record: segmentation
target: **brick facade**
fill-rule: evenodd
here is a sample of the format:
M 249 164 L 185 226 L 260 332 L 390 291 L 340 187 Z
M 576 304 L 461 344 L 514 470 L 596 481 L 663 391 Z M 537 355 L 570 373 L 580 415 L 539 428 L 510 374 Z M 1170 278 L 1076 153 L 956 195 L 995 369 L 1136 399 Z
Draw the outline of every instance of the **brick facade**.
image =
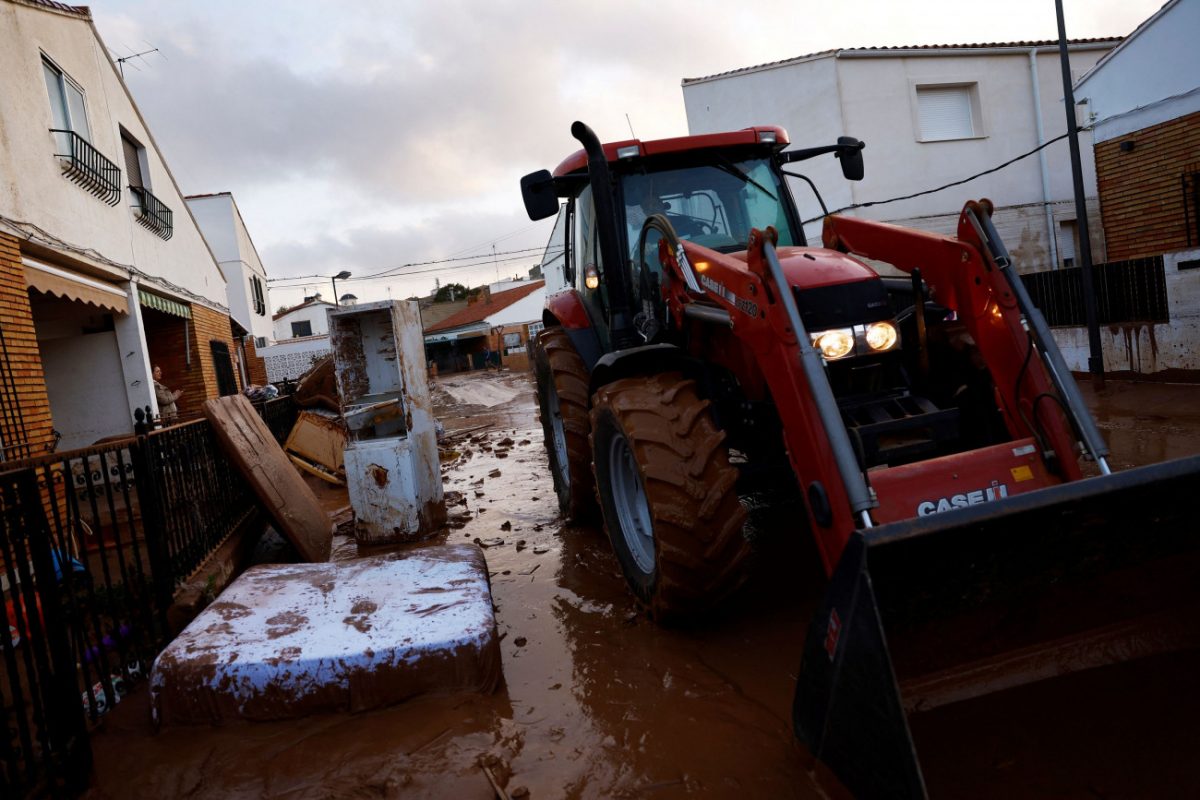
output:
M 265 386 L 268 382 L 265 359 L 257 354 L 254 337 L 249 335 L 245 340 L 246 369 L 251 384 Z
M 49 450 L 53 443 L 53 425 L 40 352 L 37 341 L 19 247 L 19 240 L 0 232 L 0 336 L 4 345 L 0 352 L 0 383 L 4 384 L 0 396 L 5 422 L 4 460 L 39 455 Z M 13 426 L 19 421 L 23 430 L 24 448 L 20 441 L 21 433 Z
M 1095 155 L 1103 222 L 1107 238 L 1108 260 L 1113 261 L 1156 255 L 1188 247 L 1182 178 L 1185 174 L 1200 173 L 1200 111 L 1095 145 Z M 1122 151 L 1121 145 L 1132 142 L 1132 150 Z
M 236 346 L 233 340 L 229 317 L 198 304 L 191 304 L 192 319 L 188 320 L 146 308 L 142 309 L 144 327 L 152 365 L 162 367 L 164 383 L 169 389 L 184 391 L 177 402 L 179 418 L 193 418 L 202 414 L 202 405 L 205 400 L 219 396 L 218 384 L 211 344 L 212 339 L 225 341 L 232 358 L 236 358 Z M 235 361 L 234 375 L 240 391 L 241 384 Z

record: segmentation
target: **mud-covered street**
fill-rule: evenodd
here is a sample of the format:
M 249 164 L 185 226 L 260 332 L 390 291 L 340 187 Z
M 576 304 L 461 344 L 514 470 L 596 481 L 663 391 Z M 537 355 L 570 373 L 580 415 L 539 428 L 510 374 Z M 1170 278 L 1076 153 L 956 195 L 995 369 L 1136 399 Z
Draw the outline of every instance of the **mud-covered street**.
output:
M 796 511 L 782 495 L 749 498 L 757 565 L 748 586 L 713 617 L 692 628 L 662 629 L 637 611 L 600 527 L 563 527 L 558 517 L 529 373 L 491 372 L 441 377 L 433 386 L 437 410 L 448 436 L 442 455 L 451 527 L 433 541 L 476 542 L 485 548 L 501 640 L 504 680 L 495 694 L 423 697 L 390 709 L 274 723 L 235 723 L 216 728 L 179 727 L 154 733 L 144 686 L 111 711 L 94 740 L 96 798 L 326 797 L 551 798 L 658 797 L 839 797 L 845 794 L 796 743 L 791 728 L 791 703 L 805 629 L 824 582 L 807 542 L 792 534 Z M 1200 665 L 1194 660 L 1149 660 L 1125 669 L 1115 694 L 1085 679 L 1067 688 L 1052 680 L 1009 695 L 958 704 L 924 716 L 914 725 L 933 796 L 1133 797 L 1164 792 L 1182 796 L 1200 793 L 1200 782 L 1189 766 L 1200 745 L 1196 700 L 1175 692 Z M 1100 399 L 1084 387 L 1119 468 L 1200 452 L 1200 386 L 1112 384 Z

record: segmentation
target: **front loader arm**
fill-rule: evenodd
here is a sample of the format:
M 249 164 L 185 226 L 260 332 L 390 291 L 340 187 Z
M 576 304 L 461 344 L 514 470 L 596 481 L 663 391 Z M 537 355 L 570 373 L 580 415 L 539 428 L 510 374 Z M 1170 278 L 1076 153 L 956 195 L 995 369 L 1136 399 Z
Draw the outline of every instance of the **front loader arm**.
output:
M 890 264 L 907 273 L 918 267 L 935 301 L 956 313 L 972 337 L 989 370 L 995 387 L 997 403 L 1013 440 L 1032 436 L 1041 443 L 1049 467 L 1066 481 L 1082 477 L 1075 455 L 1075 441 L 1069 422 L 1062 411 L 1061 400 L 1040 358 L 1032 352 L 1033 341 L 1023 325 L 1015 296 L 967 218 L 968 210 L 985 214 L 991 205 L 968 203 L 960 216 L 957 238 L 884 223 L 834 215 L 826 218 L 822 239 L 829 248 Z
M 800 347 L 768 275 L 763 253 L 764 242 L 774 234 L 751 231 L 746 262 L 691 242 L 678 242 L 673 248 L 665 237 L 659 244 L 659 259 L 670 278 L 662 288 L 673 318 L 684 324 L 714 324 L 711 316 L 694 314 L 697 308 L 720 310 L 728 317 L 727 327 L 758 365 L 756 370 L 743 363 L 738 371 L 750 379 L 760 373 L 784 424 L 785 446 L 798 484 L 806 496 L 805 509 L 827 574 L 831 573 L 856 525 L 847 490 L 839 474 L 829 432 L 825 429 L 802 366 Z

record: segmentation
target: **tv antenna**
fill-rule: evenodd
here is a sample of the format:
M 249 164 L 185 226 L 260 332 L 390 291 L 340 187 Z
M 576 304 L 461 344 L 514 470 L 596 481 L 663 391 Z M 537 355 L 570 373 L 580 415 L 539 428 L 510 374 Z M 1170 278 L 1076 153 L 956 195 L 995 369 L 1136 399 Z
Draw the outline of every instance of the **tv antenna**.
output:
M 155 47 L 140 52 L 134 53 L 122 57 L 118 57 L 114 60 L 117 62 L 122 79 L 124 79 L 124 69 L 126 62 L 130 62 L 134 59 L 141 59 L 145 61 L 144 56 L 154 53 L 159 53 L 165 60 L 165 56 L 161 54 L 159 48 Z M 131 63 L 130 66 L 139 72 L 140 70 L 136 65 Z

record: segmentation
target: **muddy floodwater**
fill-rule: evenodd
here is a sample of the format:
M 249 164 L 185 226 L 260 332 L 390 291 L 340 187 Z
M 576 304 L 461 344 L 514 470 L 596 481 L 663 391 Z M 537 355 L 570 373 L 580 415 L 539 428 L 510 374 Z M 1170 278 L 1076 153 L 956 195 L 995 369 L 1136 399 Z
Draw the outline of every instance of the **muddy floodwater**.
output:
M 94 738 L 95 776 L 91 796 L 117 798 L 493 798 L 503 792 L 512 798 L 847 797 L 793 738 L 790 710 L 806 627 L 825 583 L 811 546 L 793 527 L 799 509 L 780 496 L 750 498 L 757 565 L 748 586 L 712 617 L 690 628 L 662 629 L 638 612 L 600 527 L 566 527 L 559 521 L 529 374 L 501 372 L 443 376 L 434 386 L 436 409 L 450 437 L 444 463 L 451 527 L 433 541 L 478 542 L 485 548 L 503 657 L 503 683 L 493 695 L 459 694 L 419 698 L 393 708 L 358 714 L 333 714 L 295 721 L 152 730 L 145 686 L 108 713 Z M 1107 683 L 1049 681 L 1017 692 L 946 707 L 913 723 L 934 796 L 1064 797 L 1200 796 L 1200 780 L 1193 767 L 1200 748 L 1198 692 L 1178 693 L 1200 670 L 1192 657 L 1143 661 Z M 1200 386 L 1134 386 L 1113 383 L 1101 397 L 1084 386 L 1119 468 L 1200 452 Z M 340 544 L 335 557 L 354 556 L 353 545 Z M 324 497 L 326 508 L 337 509 L 338 497 Z

